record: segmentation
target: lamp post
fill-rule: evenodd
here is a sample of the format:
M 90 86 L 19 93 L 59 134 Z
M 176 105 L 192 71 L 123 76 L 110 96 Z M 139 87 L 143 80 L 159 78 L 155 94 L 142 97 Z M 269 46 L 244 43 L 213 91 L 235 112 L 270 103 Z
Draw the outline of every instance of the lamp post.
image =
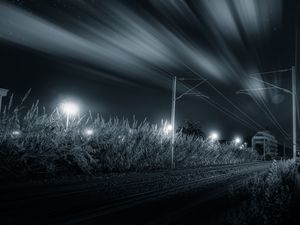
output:
M 0 114 L 1 112 L 2 101 L 2 97 L 8 96 L 7 95 L 8 90 L 6 89 L 0 88 Z

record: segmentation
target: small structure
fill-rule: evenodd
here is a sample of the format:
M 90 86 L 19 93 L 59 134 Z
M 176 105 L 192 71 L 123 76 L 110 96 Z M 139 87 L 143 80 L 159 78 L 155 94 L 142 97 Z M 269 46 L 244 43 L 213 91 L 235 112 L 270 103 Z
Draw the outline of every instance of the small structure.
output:
M 7 94 L 8 90 L 6 89 L 0 88 L 0 113 L 1 111 L 2 101 L 2 97 L 5 97 Z
M 266 130 L 264 131 L 260 131 L 255 134 L 252 138 L 252 148 L 256 150 L 260 155 L 263 155 L 264 159 L 271 159 L 276 157 L 277 156 L 278 148 L 278 143 L 274 136 L 272 135 L 271 135 L 270 131 Z

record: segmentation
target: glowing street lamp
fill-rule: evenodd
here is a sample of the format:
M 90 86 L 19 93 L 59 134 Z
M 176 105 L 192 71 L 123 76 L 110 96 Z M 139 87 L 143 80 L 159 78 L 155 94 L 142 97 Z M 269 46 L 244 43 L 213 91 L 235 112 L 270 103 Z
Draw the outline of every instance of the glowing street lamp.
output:
M 165 134 L 169 134 L 169 131 L 170 133 L 173 129 L 173 126 L 171 124 L 167 124 L 165 125 L 163 130 Z
M 234 143 L 237 145 L 241 143 L 241 138 L 237 137 L 234 139 Z
M 212 132 L 210 136 L 211 140 L 213 141 L 217 140 L 219 135 L 218 134 L 217 132 Z
M 70 116 L 74 116 L 79 113 L 79 107 L 76 103 L 72 102 L 64 102 L 66 103 L 62 103 L 60 109 L 61 107 L 62 112 L 67 115 L 66 127 L 68 130 Z
M 21 131 L 17 130 L 13 130 L 15 131 L 12 131 L 12 136 L 15 138 L 20 136 L 21 135 Z
M 88 128 L 84 130 L 84 135 L 88 137 L 92 136 L 94 134 L 94 130 L 89 128 Z

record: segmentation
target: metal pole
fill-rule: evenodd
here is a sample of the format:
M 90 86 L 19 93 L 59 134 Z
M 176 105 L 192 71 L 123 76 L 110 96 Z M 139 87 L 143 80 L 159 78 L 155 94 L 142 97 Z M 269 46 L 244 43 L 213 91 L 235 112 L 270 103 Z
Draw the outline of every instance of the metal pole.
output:
M 283 157 L 285 161 L 285 144 L 284 142 L 283 151 Z
M 2 98 L 6 96 L 7 96 L 7 92 L 10 90 L 6 89 L 0 88 L 0 113 L 2 109 Z
M 265 137 L 264 139 L 264 146 L 263 144 L 264 152 L 264 162 L 266 160 L 265 155 Z
M 296 76 L 298 69 L 298 4 L 296 4 L 297 9 L 296 12 L 295 32 L 295 66 L 292 67 L 292 98 L 293 116 L 293 160 L 296 161 L 297 146 L 296 141 L 296 118 L 296 80 Z
M 176 82 L 177 80 L 175 75 L 173 78 L 172 95 L 172 107 L 171 116 L 172 132 L 171 149 L 171 168 L 174 168 L 174 152 L 175 134 L 175 123 L 176 105 Z
M 293 160 L 296 160 L 296 150 L 297 146 L 296 141 L 296 75 L 295 66 L 293 66 L 292 69 L 292 106 L 293 114 L 292 112 L 293 120 Z
M 0 114 L 1 112 L 2 100 L 2 96 L 0 94 Z

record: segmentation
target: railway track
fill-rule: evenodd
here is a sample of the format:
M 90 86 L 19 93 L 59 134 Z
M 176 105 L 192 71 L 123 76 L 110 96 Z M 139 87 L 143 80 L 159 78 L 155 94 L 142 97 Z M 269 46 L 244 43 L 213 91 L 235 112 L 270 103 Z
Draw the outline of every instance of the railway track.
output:
M 14 197 L 20 199 L 18 200 L 23 200 L 29 197 L 31 200 L 55 197 L 61 197 L 63 196 L 80 194 L 93 191 L 103 191 L 107 189 L 107 185 L 103 185 L 113 179 L 120 179 L 120 175 L 107 178 L 96 178 L 90 181 L 83 182 L 79 183 L 61 184 L 55 185 L 51 187 L 44 190 L 44 185 L 31 186 L 25 187 L 28 191 L 27 193 L 23 186 L 17 187 Z M 253 162 L 249 163 L 227 165 L 223 165 L 219 166 L 217 165 L 198 168 L 178 170 L 170 170 L 148 173 L 133 174 L 135 176 L 125 176 L 126 181 L 117 183 L 112 185 L 117 186 L 121 183 L 123 188 L 129 187 L 137 185 L 143 185 L 159 183 L 163 182 L 166 178 L 163 176 L 174 177 L 180 177 L 188 175 L 196 176 L 200 175 L 204 178 L 209 176 L 210 174 L 226 172 L 236 169 L 236 168 L 249 167 L 261 164 L 263 162 Z M 12 192 L 14 190 L 10 187 L 5 188 L 0 189 L 3 194 L 6 191 Z M 22 188 L 22 194 L 17 192 Z M 32 189 L 36 190 L 33 194 Z
M 55 215 L 59 216 L 50 219 L 56 223 L 48 223 L 44 222 L 43 224 L 83 224 L 87 221 L 93 220 L 125 210 L 145 203 L 173 197 L 181 193 L 196 191 L 202 191 L 217 184 L 228 185 L 232 182 L 231 177 L 242 180 L 250 174 L 259 171 L 264 171 L 269 167 L 270 163 L 266 162 L 257 162 L 252 163 L 219 166 L 210 166 L 197 169 L 175 170 L 143 174 L 144 173 L 125 176 L 116 176 L 104 178 L 98 178 L 89 182 L 55 186 L 44 190 L 42 186 L 35 187 L 31 191 L 29 185 L 27 191 L 20 193 L 15 190 L 8 194 L 2 193 L 0 208 L 5 218 L 12 217 L 14 208 L 17 206 L 20 208 L 25 209 L 23 213 L 26 218 L 26 211 L 34 211 L 35 207 L 41 204 L 45 204 L 43 213 L 47 214 L 49 210 Z M 75 214 L 68 214 L 68 210 L 73 207 L 77 208 Z M 110 185 L 106 185 L 113 180 L 119 181 Z M 134 190 L 135 193 L 127 192 L 127 190 Z M 114 192 L 120 192 L 116 196 Z M 58 206 L 54 208 L 50 205 Z M 77 203 L 80 202 L 82 206 Z
M 87 221 L 107 215 L 119 211 L 136 206 L 147 201 L 153 201 L 159 199 L 165 198 L 169 198 L 178 194 L 194 190 L 205 189 L 210 184 L 222 183 L 223 186 L 233 185 L 237 188 L 242 186 L 247 179 L 249 179 L 248 175 L 252 173 L 257 172 L 261 170 L 265 171 L 271 163 L 267 163 L 263 164 L 251 164 L 257 166 L 252 168 L 248 166 L 244 168 L 233 174 L 231 173 L 222 174 L 204 178 L 198 179 L 187 183 L 181 184 L 171 188 L 158 191 L 152 191 L 141 193 L 123 198 L 107 202 L 104 205 L 82 213 L 72 217 L 68 219 L 68 222 L 64 223 L 64 225 L 79 224 L 83 224 Z M 224 189 L 222 192 L 214 193 L 213 198 L 224 194 L 228 190 Z M 229 178 L 235 175 L 239 180 L 233 183 Z M 166 217 L 168 218 L 173 218 L 177 213 L 176 211 L 171 213 L 173 214 Z M 201 202 L 207 201 L 207 198 L 202 198 Z M 185 210 L 193 206 L 189 205 L 185 207 Z M 180 211 L 181 213 L 183 209 L 181 207 Z M 213 195 L 209 195 L 210 199 Z M 200 204 L 199 200 L 196 204 Z
M 147 225 L 169 225 L 174 223 L 174 221 L 180 221 L 181 218 L 185 218 L 189 217 L 190 211 L 191 211 L 195 209 L 201 210 L 198 208 L 208 203 L 213 204 L 211 203 L 220 198 L 221 198 L 228 194 L 228 190 L 229 186 L 234 186 L 235 190 L 243 187 L 245 183 L 246 182 L 252 178 L 250 177 L 238 177 L 241 179 L 235 181 L 229 180 L 226 182 L 222 183 L 222 189 L 218 188 L 211 193 L 208 194 L 208 195 L 198 199 L 194 201 L 189 202 L 183 206 L 181 207 L 166 213 L 161 217 L 156 218 L 152 220 L 147 223 L 144 224 Z M 260 172 L 261 175 L 265 172 Z

